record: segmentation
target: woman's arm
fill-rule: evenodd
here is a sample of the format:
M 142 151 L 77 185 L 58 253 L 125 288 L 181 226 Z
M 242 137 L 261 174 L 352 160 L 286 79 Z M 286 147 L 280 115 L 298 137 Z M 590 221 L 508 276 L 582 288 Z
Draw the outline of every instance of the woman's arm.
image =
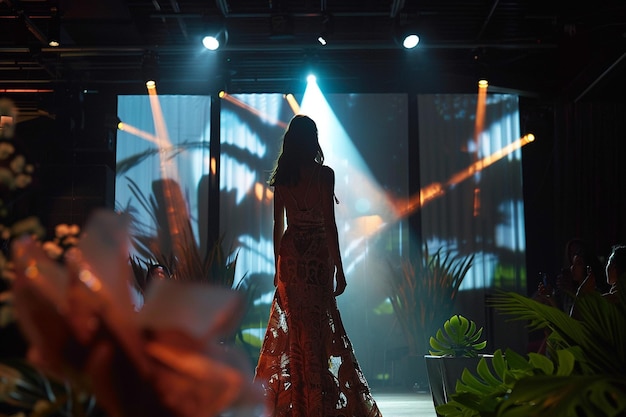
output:
M 322 207 L 326 234 L 326 238 L 330 256 L 336 269 L 336 283 L 335 296 L 342 294 L 346 287 L 346 281 L 341 256 L 334 207 L 334 192 L 335 178 L 334 171 L 328 167 L 322 167 L 321 175 Z
M 280 247 L 280 243 L 285 230 L 284 214 L 285 210 L 284 202 L 280 193 L 277 187 L 274 188 L 274 207 L 273 216 L 274 218 L 273 233 L 275 266 L 274 285 L 277 286 L 278 262 Z

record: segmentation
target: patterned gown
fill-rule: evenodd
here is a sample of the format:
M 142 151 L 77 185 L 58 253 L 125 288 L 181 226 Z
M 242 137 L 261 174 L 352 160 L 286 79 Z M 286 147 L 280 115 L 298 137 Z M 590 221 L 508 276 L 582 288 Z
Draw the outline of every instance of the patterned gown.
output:
M 300 209 L 293 196 L 286 187 L 276 186 L 276 192 L 281 192 L 287 211 L 288 226 L 281 241 L 278 263 L 278 282 L 271 308 L 269 320 L 254 379 L 264 386 L 268 415 L 274 417 L 382 417 L 357 361 L 350 341 L 343 326 L 334 295 L 333 265 L 327 246 L 321 206 L 319 202 L 309 209 Z

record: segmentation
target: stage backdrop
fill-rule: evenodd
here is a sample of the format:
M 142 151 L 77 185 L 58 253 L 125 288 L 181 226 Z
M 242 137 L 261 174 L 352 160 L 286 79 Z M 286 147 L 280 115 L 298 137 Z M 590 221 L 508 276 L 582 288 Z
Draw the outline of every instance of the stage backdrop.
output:
M 249 94 L 227 95 L 220 101 L 220 138 L 210 138 L 210 98 L 202 96 L 158 96 L 158 106 L 146 96 L 119 96 L 118 117 L 139 131 L 118 131 L 118 172 L 116 184 L 116 207 L 134 206 L 147 228 L 154 227 L 128 187 L 130 179 L 149 195 L 153 181 L 166 174 L 181 181 L 198 240 L 207 233 L 197 225 L 206 225 L 208 197 L 203 183 L 210 170 L 209 140 L 220 140 L 220 231 L 227 247 L 232 247 L 237 258 L 235 283 L 252 295 L 242 329 L 253 364 L 265 329 L 273 289 L 272 190 L 266 184 L 279 152 L 283 131 L 295 113 L 307 114 L 316 121 L 326 163 L 336 171 L 336 214 L 349 289 L 337 300 L 348 332 L 367 378 L 373 384 L 392 384 L 400 379 L 397 358 L 389 353 L 401 351 L 405 344 L 387 299 L 386 276 L 408 251 L 408 246 L 423 241 L 433 248 L 476 254 L 476 262 L 462 288 L 473 297 L 467 301 L 470 310 L 479 310 L 476 319 L 482 323 L 492 320 L 481 301 L 493 287 L 524 288 L 524 233 L 520 154 L 517 150 L 472 175 L 458 175 L 477 161 L 520 138 L 517 97 L 506 95 L 488 95 L 483 132 L 476 134 L 477 97 L 472 95 L 419 95 L 414 113 L 410 113 L 407 94 L 325 94 L 313 83 L 302 94 L 289 97 L 282 94 Z M 426 189 L 434 184 L 440 184 L 442 192 L 419 207 L 408 204 L 416 198 L 408 190 Z M 175 172 L 162 169 L 158 149 L 159 142 L 177 149 L 167 153 Z M 408 218 L 420 214 L 422 237 L 410 236 Z M 409 184 L 408 164 L 419 164 L 420 184 Z M 409 133 L 409 118 L 417 118 L 418 131 Z M 166 135 L 166 143 L 154 138 Z

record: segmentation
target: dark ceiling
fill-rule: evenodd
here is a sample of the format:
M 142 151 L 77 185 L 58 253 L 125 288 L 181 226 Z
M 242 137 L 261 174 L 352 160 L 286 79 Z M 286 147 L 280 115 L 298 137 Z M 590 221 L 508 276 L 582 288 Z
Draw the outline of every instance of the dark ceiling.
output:
M 142 63 L 146 54 L 159 56 L 159 93 L 202 93 L 224 88 L 232 92 L 297 92 L 308 67 L 314 67 L 330 92 L 454 92 L 475 91 L 475 79 L 481 71 L 487 73 L 494 90 L 564 98 L 570 100 L 622 100 L 626 93 L 626 1 L 567 2 L 542 0 L 422 0 L 415 2 L 396 0 L 340 0 L 315 2 L 307 0 L 214 0 L 0 0 L 0 93 L 16 97 L 9 90 L 63 90 L 74 89 L 135 93 L 142 90 Z M 228 32 L 227 48 L 217 53 L 202 49 L 199 39 L 210 23 L 224 22 Z M 423 40 L 416 50 L 404 51 L 394 39 L 395 28 L 407 24 L 418 24 Z M 323 48 L 316 40 L 325 14 L 332 16 L 333 30 L 330 42 Z M 61 45 L 55 49 L 46 45 L 55 10 L 60 18 Z M 292 23 L 292 29 L 282 33 L 279 23 L 285 22 Z M 16 95 L 22 107 L 27 107 L 25 98 L 28 92 Z

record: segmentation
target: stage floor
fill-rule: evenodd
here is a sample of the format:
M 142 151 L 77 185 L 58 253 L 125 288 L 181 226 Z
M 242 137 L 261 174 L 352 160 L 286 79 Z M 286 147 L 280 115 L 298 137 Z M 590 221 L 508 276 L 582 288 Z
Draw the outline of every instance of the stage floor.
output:
M 377 391 L 372 389 L 373 396 L 381 412 L 383 417 L 436 417 L 436 414 L 430 393 L 398 392 L 394 392 L 386 390 Z

